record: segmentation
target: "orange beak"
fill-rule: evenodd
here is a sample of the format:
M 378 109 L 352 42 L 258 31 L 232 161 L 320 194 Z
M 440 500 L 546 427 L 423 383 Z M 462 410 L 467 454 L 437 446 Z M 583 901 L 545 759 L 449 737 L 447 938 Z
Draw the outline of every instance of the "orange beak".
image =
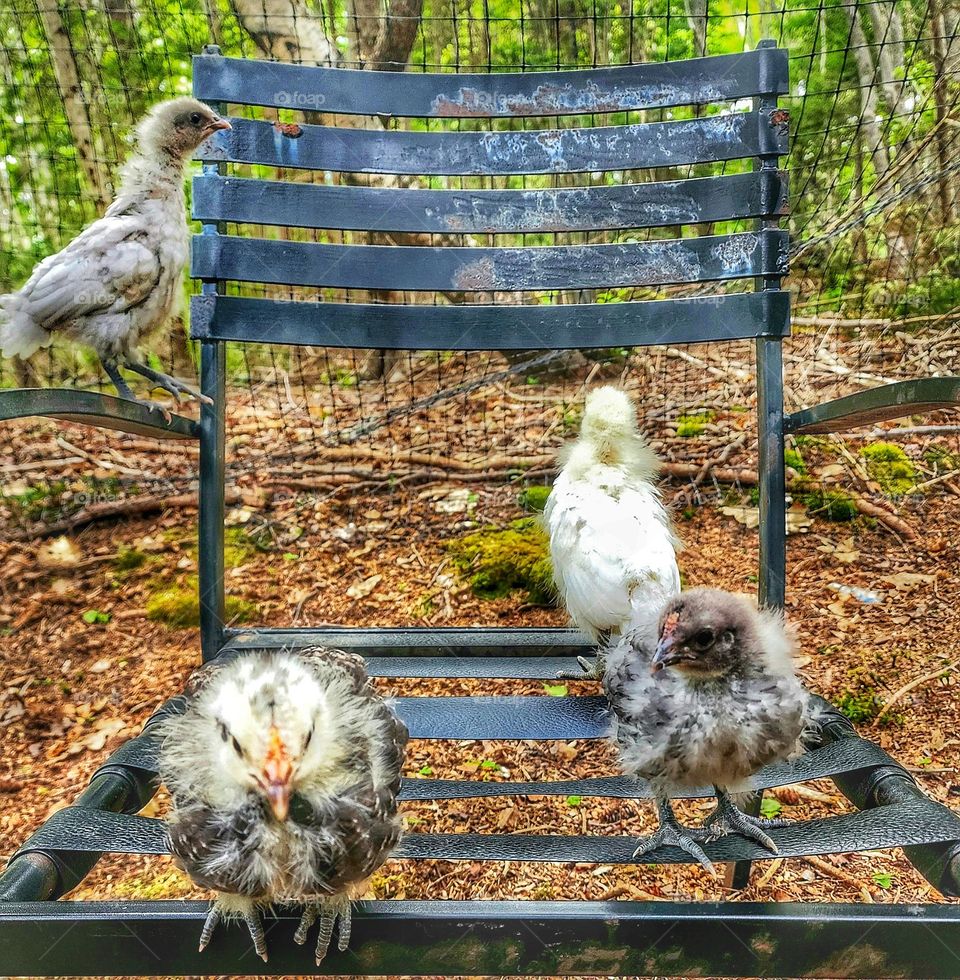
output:
M 269 733 L 268 748 L 264 764 L 264 779 L 263 783 L 268 801 L 274 815 L 278 821 L 286 820 L 289 810 L 293 769 L 286 749 L 276 725 L 271 725 Z

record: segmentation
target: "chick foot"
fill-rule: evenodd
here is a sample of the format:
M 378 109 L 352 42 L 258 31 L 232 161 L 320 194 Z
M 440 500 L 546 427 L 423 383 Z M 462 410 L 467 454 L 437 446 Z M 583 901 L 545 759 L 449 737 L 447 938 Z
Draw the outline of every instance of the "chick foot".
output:
M 753 816 L 740 810 L 725 791 L 717 789 L 718 806 L 706 819 L 701 829 L 706 835 L 705 840 L 717 840 L 730 834 L 738 833 L 759 844 L 774 854 L 778 853 L 778 847 L 765 831 L 791 825 L 789 820 L 781 819 L 770 819 Z
M 242 918 L 247 926 L 256 952 L 263 961 L 267 962 L 267 949 L 264 930 L 256 900 L 238 895 L 219 893 L 208 914 L 201 933 L 199 948 L 201 952 L 207 947 L 218 924 L 234 918 Z
M 678 821 L 668 800 L 658 800 L 657 805 L 660 824 L 656 832 L 644 838 L 640 838 L 633 854 L 634 859 L 640 857 L 662 846 L 671 846 L 678 847 L 696 860 L 709 873 L 716 875 L 714 866 L 698 843 L 697 838 L 706 839 L 701 830 L 685 828 Z
M 137 373 L 151 381 L 156 386 L 170 393 L 179 404 L 182 395 L 186 395 L 206 404 L 213 404 L 212 399 L 201 393 L 194 387 L 162 372 L 156 371 L 148 366 L 128 359 L 124 364 L 128 369 Z
M 332 937 L 335 922 L 339 918 L 338 942 L 337 947 L 340 952 L 346 951 L 350 940 L 352 921 L 352 908 L 349 899 L 342 898 L 316 900 L 306 904 L 299 924 L 294 937 L 295 942 L 302 945 L 306 942 L 308 931 L 316 920 L 320 918 L 320 928 L 315 953 L 316 964 L 320 965 L 327 954 Z
M 137 402 L 147 407 L 151 412 L 155 411 L 159 413 L 169 425 L 172 420 L 172 415 L 166 406 L 158 402 L 146 399 L 142 399 L 135 396 L 120 373 L 116 363 L 107 358 L 101 358 L 101 363 L 120 397 Z
M 556 679 L 585 680 L 602 680 L 605 672 L 606 658 L 598 653 L 592 661 L 585 657 L 580 656 L 576 658 L 583 672 L 579 673 L 562 670 L 556 673 Z

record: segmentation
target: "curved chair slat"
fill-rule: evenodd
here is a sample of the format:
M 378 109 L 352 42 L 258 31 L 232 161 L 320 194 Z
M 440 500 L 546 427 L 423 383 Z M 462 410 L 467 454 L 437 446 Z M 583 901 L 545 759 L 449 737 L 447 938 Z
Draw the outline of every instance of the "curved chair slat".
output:
M 171 415 L 169 423 L 158 413 L 143 403 L 87 390 L 55 388 L 28 388 L 0 391 L 0 421 L 28 417 L 45 417 L 77 422 L 119 431 L 162 439 L 196 439 L 199 435 L 199 423 L 181 415 Z

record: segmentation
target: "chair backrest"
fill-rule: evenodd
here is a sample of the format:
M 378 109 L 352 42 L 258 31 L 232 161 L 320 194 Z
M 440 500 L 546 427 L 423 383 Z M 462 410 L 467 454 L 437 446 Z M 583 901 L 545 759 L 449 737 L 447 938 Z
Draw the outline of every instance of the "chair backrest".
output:
M 192 273 L 204 283 L 190 310 L 192 335 L 203 343 L 202 385 L 217 404 L 202 413 L 201 552 L 222 545 L 222 521 L 224 341 L 339 347 L 429 350 L 487 350 L 619 347 L 757 338 L 761 439 L 761 498 L 767 566 L 781 532 L 771 499 L 782 493 L 782 409 L 779 341 L 789 330 L 789 300 L 779 281 L 787 270 L 788 240 L 777 219 L 786 211 L 786 182 L 777 161 L 787 148 L 788 115 L 776 105 L 789 84 L 786 52 L 765 41 L 756 51 L 687 61 L 579 71 L 473 75 L 386 73 L 300 66 L 202 55 L 194 60 L 194 93 L 222 110 L 232 104 L 374 118 L 377 129 L 232 118 L 233 128 L 201 147 L 204 172 L 194 180 L 193 208 L 204 229 L 193 241 Z M 330 244 L 222 233 L 225 223 L 415 233 L 427 235 L 567 232 L 686 226 L 751 218 L 750 230 L 629 242 L 513 247 L 453 247 L 441 245 Z M 501 295 L 545 290 L 704 284 L 690 296 L 612 303 L 346 303 L 227 294 L 227 283 L 300 287 L 312 295 L 325 288 Z M 438 176 L 569 175 L 683 167 L 752 159 L 753 172 L 586 186 L 487 189 L 433 188 Z M 590 116 L 694 106 L 690 119 L 516 131 L 497 128 L 496 120 L 514 117 Z M 397 175 L 384 186 L 363 186 L 367 181 L 320 184 L 229 175 L 231 163 L 264 165 L 285 176 L 292 170 Z M 223 638 L 222 562 L 201 568 L 205 656 L 215 653 Z M 762 587 L 767 601 L 779 602 L 776 566 Z M 727 292 L 725 282 L 746 279 L 754 291 Z M 407 176 L 426 177 L 423 189 L 402 185 Z M 484 129 L 467 128 L 474 119 L 494 120 Z M 393 119 L 426 120 L 395 128 Z

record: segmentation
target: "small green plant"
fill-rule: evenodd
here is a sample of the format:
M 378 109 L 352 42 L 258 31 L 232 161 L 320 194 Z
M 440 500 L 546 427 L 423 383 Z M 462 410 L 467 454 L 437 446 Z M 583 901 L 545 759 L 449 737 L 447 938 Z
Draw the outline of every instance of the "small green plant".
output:
M 550 696 L 559 697 L 563 697 L 567 695 L 568 691 L 567 685 L 563 684 L 551 684 L 548 682 L 544 682 L 543 686 L 546 694 Z
M 103 625 L 109 623 L 111 619 L 111 614 L 97 610 L 91 609 L 86 611 L 82 615 L 82 620 L 89 625 Z
M 544 510 L 552 488 L 550 487 L 538 485 L 524 487 L 518 494 L 518 503 L 525 511 L 540 512 Z
M 893 876 L 887 872 L 876 872 L 871 876 L 874 883 L 883 889 L 891 889 L 893 882 Z
M 226 528 L 224 535 L 224 563 L 227 568 L 239 567 L 248 563 L 255 555 L 259 549 L 242 528 L 236 527 Z
M 432 767 L 428 764 L 421 766 L 417 773 L 421 776 L 428 777 L 433 775 L 434 771 Z
M 892 443 L 878 442 L 863 447 L 859 454 L 865 459 L 868 473 L 880 486 L 887 495 L 893 497 L 901 497 L 911 492 L 917 483 L 919 472 L 902 448 Z
M 780 801 L 774 797 L 766 797 L 761 801 L 760 812 L 761 816 L 767 819 L 772 819 L 777 817 L 782 811 L 782 805 Z
M 847 689 L 838 700 L 837 707 L 849 720 L 855 724 L 863 723 L 871 721 L 879 715 L 883 708 L 883 702 L 874 692 L 866 690 L 852 691 Z
M 578 795 L 572 795 L 566 797 L 566 805 L 570 807 L 579 807 L 582 802 L 582 797 Z
M 490 771 L 499 770 L 499 764 L 493 760 L 485 759 L 480 762 L 480 768 L 484 770 Z
M 799 451 L 794 448 L 789 448 L 784 450 L 784 461 L 786 466 L 794 470 L 797 474 L 802 475 L 807 474 L 807 467 Z

